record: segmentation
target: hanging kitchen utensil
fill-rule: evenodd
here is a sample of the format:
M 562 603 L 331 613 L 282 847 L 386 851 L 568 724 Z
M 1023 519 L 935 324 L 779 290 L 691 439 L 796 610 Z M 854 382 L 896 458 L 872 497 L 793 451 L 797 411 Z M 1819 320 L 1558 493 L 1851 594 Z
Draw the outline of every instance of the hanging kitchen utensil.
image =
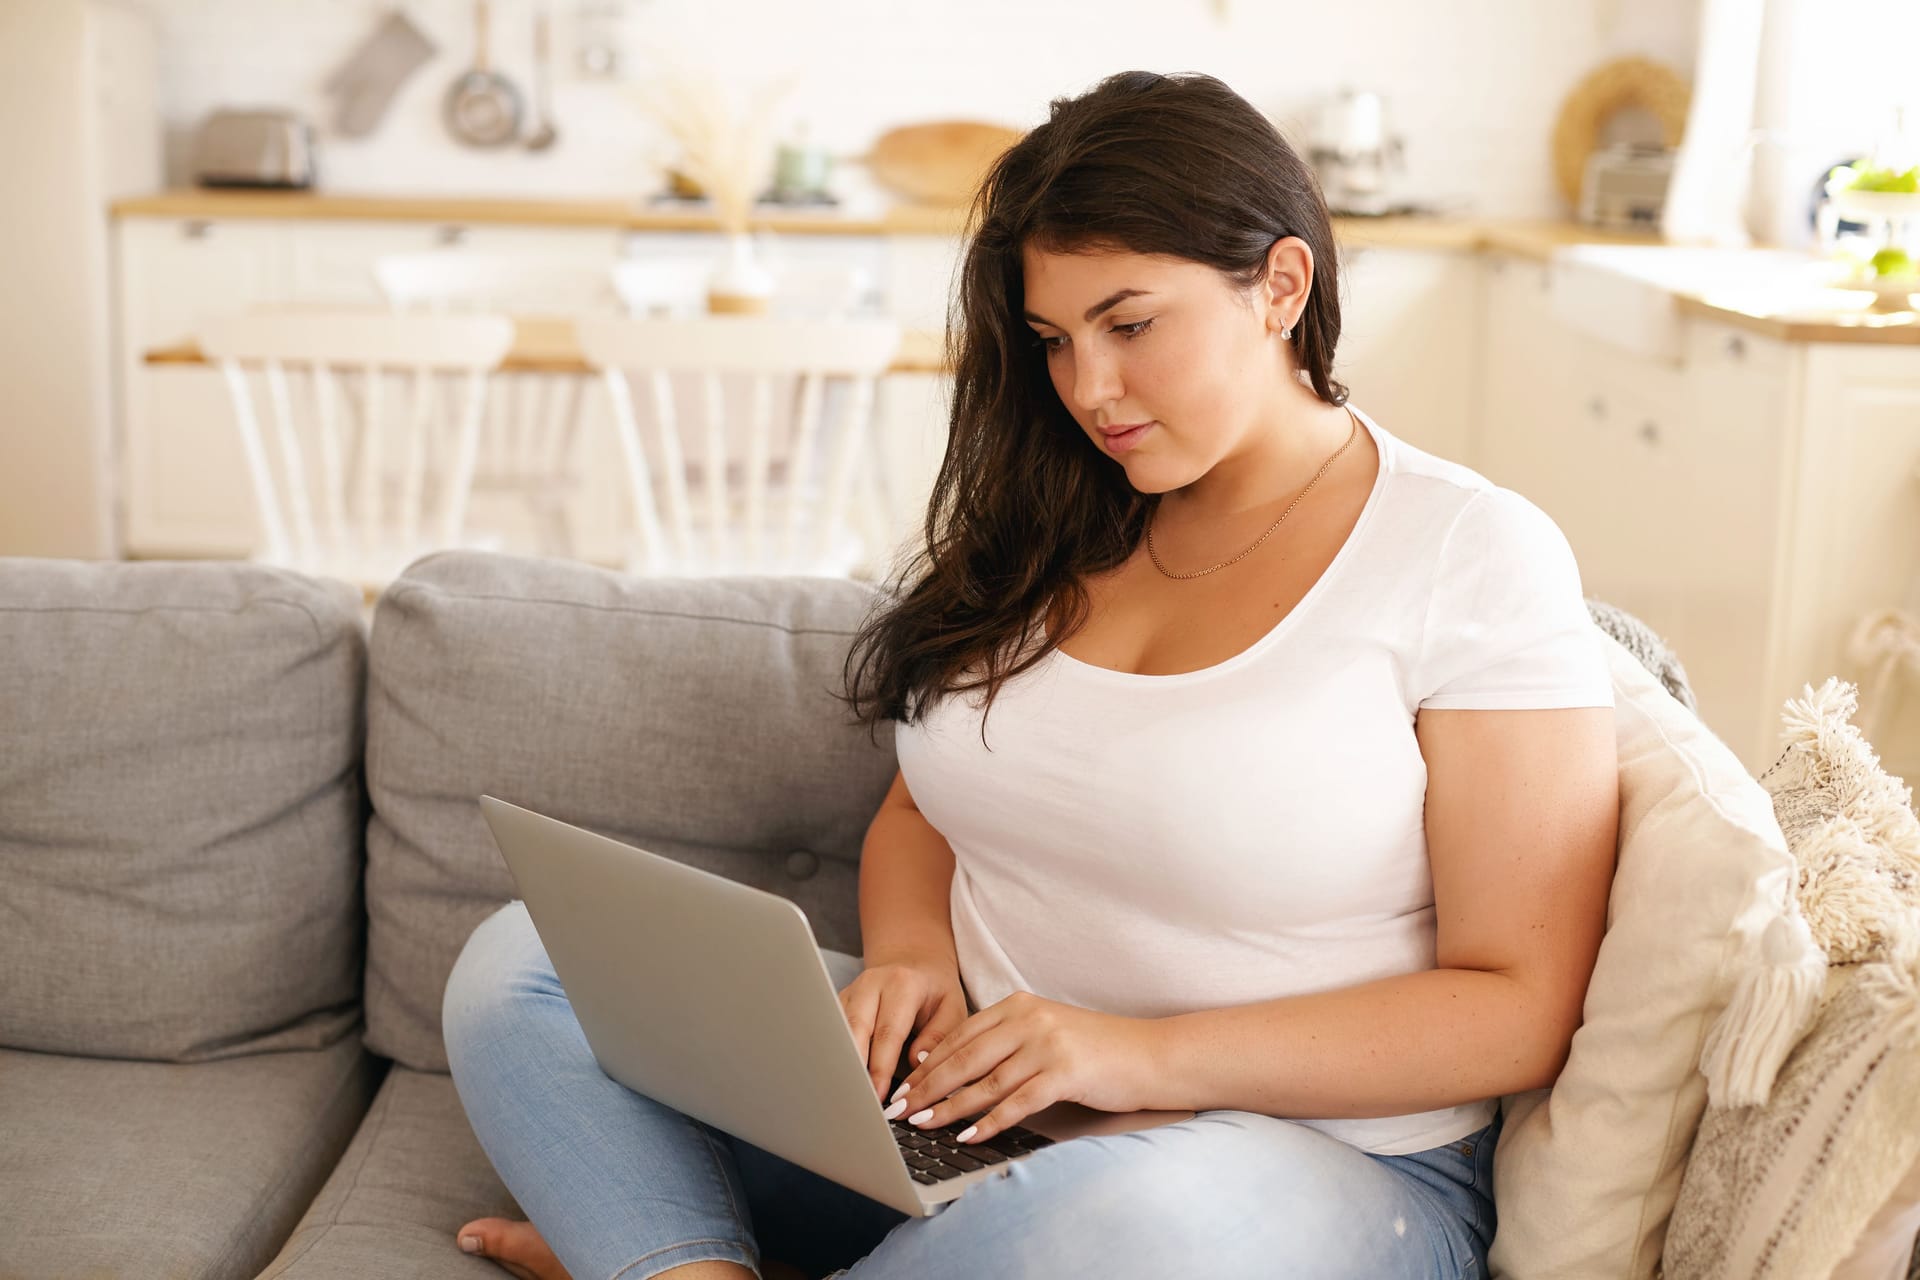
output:
M 475 147 L 498 147 L 511 142 L 518 136 L 522 111 L 522 101 L 519 92 L 509 80 L 488 67 L 488 0 L 475 0 L 476 37 L 474 66 L 450 85 L 444 104 L 444 113 L 448 129 L 458 141 Z
M 534 129 L 523 145 L 530 151 L 541 151 L 552 147 L 557 139 L 557 130 L 553 122 L 550 98 L 550 84 L 551 72 L 549 11 L 544 3 L 535 16 L 533 80 Z
M 437 52 L 436 46 L 396 6 L 325 83 L 324 90 L 336 98 L 334 130 L 344 137 L 364 137 L 375 130 L 401 85 Z

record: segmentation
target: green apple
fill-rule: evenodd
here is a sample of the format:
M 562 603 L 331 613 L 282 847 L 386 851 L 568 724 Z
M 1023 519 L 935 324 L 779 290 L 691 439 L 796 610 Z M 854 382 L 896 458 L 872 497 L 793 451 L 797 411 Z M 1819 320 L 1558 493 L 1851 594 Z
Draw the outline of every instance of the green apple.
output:
M 1880 167 L 1865 166 L 1856 171 L 1848 189 L 1863 191 L 1913 193 L 1920 190 L 1920 166 L 1901 171 Z
M 1913 261 L 1905 249 L 1895 246 L 1889 246 L 1876 252 L 1870 263 L 1878 276 L 1897 276 L 1911 274 L 1915 269 Z

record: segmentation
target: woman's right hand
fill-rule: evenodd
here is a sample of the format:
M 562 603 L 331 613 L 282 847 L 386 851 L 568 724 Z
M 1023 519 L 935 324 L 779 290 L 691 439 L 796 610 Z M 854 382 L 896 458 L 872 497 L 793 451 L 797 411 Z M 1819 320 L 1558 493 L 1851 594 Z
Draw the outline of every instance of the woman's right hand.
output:
M 884 1103 L 905 1047 L 910 1051 L 909 1067 L 922 1052 L 928 1052 L 968 1017 L 967 999 L 956 967 L 946 960 L 934 958 L 879 963 L 864 970 L 838 994 L 841 1006 L 858 1045 L 865 1046 L 869 1073 L 879 1099 Z

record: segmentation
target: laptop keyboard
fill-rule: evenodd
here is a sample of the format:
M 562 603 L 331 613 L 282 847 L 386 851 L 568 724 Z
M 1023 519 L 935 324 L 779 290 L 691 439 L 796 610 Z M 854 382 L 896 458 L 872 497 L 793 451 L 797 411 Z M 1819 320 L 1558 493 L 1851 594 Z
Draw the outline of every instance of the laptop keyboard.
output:
M 916 1183 L 931 1184 L 992 1165 L 1001 1164 L 1053 1144 L 1053 1139 L 1018 1124 L 983 1141 L 957 1142 L 954 1137 L 974 1121 L 929 1128 L 916 1127 L 897 1119 L 889 1122 L 898 1147 Z
M 955 1142 L 952 1135 L 964 1129 L 965 1125 L 921 1129 L 896 1121 L 890 1122 L 899 1149 L 916 1182 L 930 1184 L 995 1164 L 1000 1164 L 1052 1144 L 1052 1139 L 1018 1125 L 983 1141 Z

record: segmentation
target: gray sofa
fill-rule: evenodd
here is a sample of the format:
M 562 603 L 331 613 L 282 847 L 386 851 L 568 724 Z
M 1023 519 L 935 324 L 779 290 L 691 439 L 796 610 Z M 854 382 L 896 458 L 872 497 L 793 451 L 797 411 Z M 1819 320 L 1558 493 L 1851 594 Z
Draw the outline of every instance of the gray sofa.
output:
M 858 955 L 857 862 L 863 835 L 895 771 L 890 728 L 870 740 L 835 698 L 850 637 L 875 598 L 870 585 L 831 578 L 638 579 L 575 563 L 451 551 L 420 559 L 381 599 L 368 630 L 356 589 L 243 562 L 120 564 L 0 558 L 0 1184 L 0 1280 L 82 1277 L 499 1277 L 504 1271 L 454 1248 L 454 1229 L 476 1215 L 522 1216 L 471 1133 L 447 1072 L 438 1016 L 447 975 L 471 929 L 515 894 L 474 798 L 488 792 L 793 898 L 827 947 Z M 1684 674 L 1639 623 L 1595 605 L 1595 616 L 1687 700 Z
M 827 946 L 858 955 L 857 860 L 864 833 L 894 774 L 891 732 L 870 741 L 830 694 L 873 587 L 840 579 L 637 580 L 580 564 L 457 552 L 423 558 L 381 600 L 368 630 L 354 589 L 248 563 L 117 563 L 0 559 L 0 1144 L 0 1277 L 500 1277 L 498 1265 L 459 1253 L 453 1230 L 475 1215 L 520 1215 L 471 1133 L 447 1072 L 438 1016 L 446 977 L 470 930 L 515 893 L 473 799 L 485 791 L 793 898 Z

